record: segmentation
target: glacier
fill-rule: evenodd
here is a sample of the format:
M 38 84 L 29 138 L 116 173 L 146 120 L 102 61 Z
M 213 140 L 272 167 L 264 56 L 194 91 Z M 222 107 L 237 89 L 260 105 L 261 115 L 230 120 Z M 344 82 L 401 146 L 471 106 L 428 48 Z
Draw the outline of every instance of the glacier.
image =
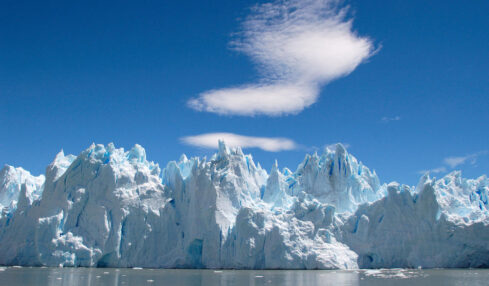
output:
M 6 165 L 0 172 L 0 265 L 96 267 L 199 268 L 252 269 L 344 269 L 410 267 L 489 267 L 489 180 L 485 175 L 475 179 L 465 179 L 457 170 L 438 180 L 427 175 L 422 176 L 417 186 L 402 185 L 395 182 L 381 184 L 377 174 L 361 163 L 340 144 L 324 150 L 322 154 L 307 155 L 294 172 L 287 168 L 280 169 L 276 161 L 269 173 L 239 148 L 229 148 L 221 140 L 217 153 L 210 158 L 188 158 L 184 155 L 177 161 L 171 161 L 163 168 L 147 159 L 145 149 L 138 145 L 127 151 L 113 145 L 92 145 L 77 156 L 58 153 L 43 175 L 33 176 L 26 170 Z

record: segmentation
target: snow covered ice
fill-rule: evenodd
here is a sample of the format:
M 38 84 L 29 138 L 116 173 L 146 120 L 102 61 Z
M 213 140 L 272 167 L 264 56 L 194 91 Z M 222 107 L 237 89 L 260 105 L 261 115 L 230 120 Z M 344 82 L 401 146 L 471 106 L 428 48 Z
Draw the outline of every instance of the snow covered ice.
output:
M 129 152 L 112 145 L 92 145 L 77 156 L 59 153 L 43 175 L 36 177 L 21 168 L 6 166 L 0 171 L 0 265 L 123 267 L 278 269 L 339 269 L 411 267 L 489 267 L 489 180 L 484 176 L 474 180 L 461 178 L 461 172 L 453 172 L 438 180 L 425 175 L 415 188 L 397 183 L 381 184 L 376 174 L 356 159 L 341 144 L 320 154 L 307 155 L 294 172 L 275 163 L 269 173 L 254 162 L 251 155 L 245 155 L 240 148 L 231 149 L 220 141 L 218 152 L 209 160 L 183 156 L 177 161 L 170 162 L 162 170 L 158 164 L 147 160 L 146 151 L 137 144 Z
M 25 189 L 27 199 L 32 203 L 32 201 L 39 198 L 42 191 L 42 186 L 45 179 L 43 175 L 37 177 L 33 176 L 27 171 L 19 167 L 15 168 L 7 165 L 2 169 L 0 171 L 0 209 L 3 211 L 0 215 L 1 216 L 5 213 L 10 213 L 16 208 L 21 188 L 24 187 Z

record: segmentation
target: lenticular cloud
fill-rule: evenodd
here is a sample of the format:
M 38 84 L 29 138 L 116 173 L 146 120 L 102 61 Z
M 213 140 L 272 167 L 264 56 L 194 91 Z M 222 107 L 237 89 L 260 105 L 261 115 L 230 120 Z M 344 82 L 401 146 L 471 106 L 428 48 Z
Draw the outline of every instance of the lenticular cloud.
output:
M 280 1 L 259 5 L 253 8 L 251 14 L 242 24 L 242 29 L 232 43 L 233 48 L 250 56 L 257 65 L 261 74 L 261 81 L 234 87 L 210 90 L 202 93 L 188 102 L 189 106 L 197 110 L 229 115 L 240 115 L 251 116 L 260 114 L 274 116 L 297 113 L 316 102 L 321 86 L 339 77 L 347 75 L 374 53 L 374 47 L 370 38 L 360 37 L 352 30 L 352 20 L 346 17 L 348 7 L 339 7 L 337 0 L 292 0 L 290 1 Z

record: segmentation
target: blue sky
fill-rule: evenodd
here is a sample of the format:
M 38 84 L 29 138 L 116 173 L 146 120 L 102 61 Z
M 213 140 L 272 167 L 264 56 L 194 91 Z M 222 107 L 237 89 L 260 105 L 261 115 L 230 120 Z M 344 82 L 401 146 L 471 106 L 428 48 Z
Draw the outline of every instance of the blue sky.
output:
M 487 172 L 489 165 L 489 79 L 489 17 L 489 2 L 482 0 L 464 1 L 347 1 L 340 4 L 319 0 L 270 2 L 266 1 L 124 1 L 113 2 L 89 1 L 8 1 L 0 1 L 0 162 L 25 168 L 39 175 L 62 147 L 66 153 L 77 154 L 94 142 L 129 148 L 136 143 L 145 146 L 149 159 L 164 165 L 184 153 L 191 156 L 211 155 L 214 151 L 206 147 L 214 133 L 231 133 L 229 140 L 251 146 L 244 149 L 268 169 L 277 158 L 280 166 L 295 169 L 306 154 L 336 142 L 348 144 L 348 150 L 366 165 L 376 170 L 381 180 L 416 184 L 422 170 L 431 170 L 438 177 L 453 169 L 462 169 L 465 177 L 476 177 Z

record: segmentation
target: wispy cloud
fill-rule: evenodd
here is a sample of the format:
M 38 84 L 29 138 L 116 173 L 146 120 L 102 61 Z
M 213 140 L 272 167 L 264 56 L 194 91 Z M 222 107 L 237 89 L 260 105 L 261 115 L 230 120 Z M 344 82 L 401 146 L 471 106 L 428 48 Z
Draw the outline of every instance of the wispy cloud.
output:
M 464 156 L 455 157 L 448 157 L 443 160 L 444 163 L 452 168 L 454 168 L 460 165 L 464 164 L 468 162 L 472 165 L 474 165 L 477 163 L 477 159 L 479 156 L 487 154 L 487 151 L 483 151 L 475 153 Z
M 283 0 L 254 6 L 251 14 L 242 24 L 242 29 L 231 44 L 234 49 L 250 56 L 257 65 L 261 73 L 261 80 L 256 83 L 207 91 L 188 101 L 188 105 L 196 110 L 228 115 L 232 114 L 250 116 L 261 114 L 275 116 L 298 113 L 317 101 L 321 86 L 339 77 L 349 74 L 359 65 L 375 53 L 374 46 L 369 38 L 359 36 L 352 30 L 352 20 L 346 16 L 348 7 L 341 7 L 339 0 Z
M 218 140 L 224 140 L 227 146 L 233 147 L 252 148 L 259 148 L 266 151 L 275 152 L 297 149 L 299 145 L 292 140 L 287 138 L 273 137 L 258 137 L 246 136 L 230 133 L 207 133 L 193 136 L 188 136 L 181 138 L 181 141 L 186 144 L 204 148 L 217 149 L 218 147 Z
M 428 172 L 431 173 L 443 173 L 447 171 L 447 168 L 443 166 L 440 166 L 442 167 L 435 168 L 428 170 L 422 170 L 418 172 L 420 174 L 424 174 Z
M 399 116 L 395 116 L 391 117 L 383 117 L 381 118 L 382 122 L 388 123 L 392 121 L 397 121 L 401 120 L 401 117 Z
M 336 149 L 337 144 L 342 144 L 345 149 L 346 149 L 350 148 L 350 144 L 349 143 L 345 143 L 340 142 L 336 143 L 330 144 L 325 145 L 325 149 L 334 150 Z
M 486 150 L 474 153 L 463 156 L 453 156 L 443 159 L 443 162 L 444 166 L 442 166 L 432 169 L 419 171 L 419 173 L 424 173 L 428 172 L 433 173 L 443 173 L 448 171 L 448 168 L 454 169 L 455 168 L 465 164 L 468 163 L 474 166 L 477 162 L 478 157 L 488 154 L 488 150 Z

